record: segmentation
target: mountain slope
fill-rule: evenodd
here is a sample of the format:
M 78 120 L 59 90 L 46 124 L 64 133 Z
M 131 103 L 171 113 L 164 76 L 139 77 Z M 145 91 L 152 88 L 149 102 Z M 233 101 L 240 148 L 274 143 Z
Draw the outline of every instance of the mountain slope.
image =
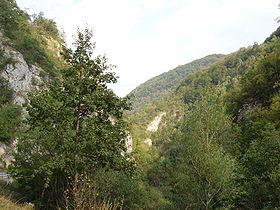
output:
M 213 54 L 200 59 L 198 59 L 184 65 L 179 66 L 174 69 L 157 76 L 147 81 L 131 91 L 130 96 L 132 96 L 131 101 L 133 105 L 133 110 L 137 110 L 141 108 L 148 103 L 149 103 L 162 96 L 176 86 L 177 83 L 189 74 L 194 72 L 211 64 L 214 63 L 225 56 L 221 54 Z
M 280 140 L 279 134 L 280 124 L 280 73 L 279 69 L 280 63 L 280 49 L 279 28 L 262 45 L 255 44 L 226 56 L 222 59 L 211 65 L 186 76 L 173 89 L 171 93 L 167 93 L 160 98 L 156 99 L 150 104 L 128 116 L 131 123 L 131 133 L 133 141 L 135 157 L 144 174 L 144 178 L 162 199 L 152 205 L 159 209 L 184 209 L 190 206 L 200 210 L 201 201 L 196 200 L 200 195 L 204 196 L 210 182 L 201 185 L 205 179 L 212 180 L 211 185 L 215 183 L 224 193 L 228 190 L 226 185 L 222 186 L 219 180 L 219 174 L 224 178 L 231 178 L 236 176 L 232 181 L 233 185 L 229 188 L 230 192 L 236 192 L 225 196 L 219 193 L 214 195 L 217 202 L 213 204 L 213 209 L 217 209 L 229 204 L 233 209 L 272 209 L 279 206 L 279 182 L 280 172 L 279 168 Z M 239 175 L 232 173 L 227 175 L 223 172 L 230 164 L 233 160 L 237 164 L 235 169 Z M 153 120 L 158 118 L 163 112 L 164 114 L 157 126 L 157 131 L 151 131 L 147 129 Z M 212 146 L 223 152 L 216 156 L 207 149 Z M 225 123 L 219 125 L 214 122 L 220 122 L 224 115 Z M 224 161 L 224 164 L 220 169 L 215 167 Z M 225 162 L 225 157 L 229 157 L 233 159 Z M 222 130 L 229 125 L 227 132 Z M 184 160 L 193 160 L 198 162 L 190 162 Z M 220 139 L 224 136 L 226 141 Z
M 228 55 L 216 62 L 211 64 L 205 68 L 199 69 L 192 73 L 188 74 L 176 84 L 170 92 L 162 93 L 161 97 L 152 99 L 149 100 L 153 102 L 136 111 L 129 116 L 132 128 L 132 134 L 133 142 L 139 142 L 141 145 L 145 138 L 151 138 L 149 132 L 146 132 L 146 128 L 151 121 L 158 115 L 163 112 L 167 112 L 164 118 L 168 119 L 170 122 L 163 122 L 162 125 L 167 126 L 171 126 L 169 124 L 172 120 L 172 127 L 175 124 L 179 126 L 181 122 L 177 119 L 183 119 L 185 109 L 187 104 L 191 104 L 197 101 L 204 93 L 206 89 L 217 88 L 224 88 L 226 92 L 232 89 L 244 74 L 255 66 L 257 61 L 265 54 L 267 49 L 264 48 L 264 45 L 254 45 L 247 48 L 242 48 L 238 51 Z M 167 129 L 172 130 L 170 127 L 165 127 L 164 130 Z M 164 137 L 159 140 L 163 141 Z M 159 126 L 159 130 L 161 130 L 161 126 Z
M 38 15 L 31 16 L 17 6 L 16 1 L 2 0 L 0 3 L 0 91 L 0 169 L 5 167 L 10 163 L 12 158 L 11 154 L 14 148 L 13 141 L 17 135 L 18 131 L 18 127 L 21 119 L 26 113 L 22 112 L 24 105 L 28 103 L 28 94 L 29 92 L 43 88 L 45 84 L 59 77 L 59 67 L 65 65 L 58 54 L 61 49 L 64 42 L 58 30 L 54 21 L 43 17 L 42 13 Z

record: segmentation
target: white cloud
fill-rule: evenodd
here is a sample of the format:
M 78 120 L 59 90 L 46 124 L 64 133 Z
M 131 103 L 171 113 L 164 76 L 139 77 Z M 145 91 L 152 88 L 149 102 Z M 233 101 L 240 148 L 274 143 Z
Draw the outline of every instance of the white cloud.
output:
M 68 36 L 67 41 L 75 33 L 77 26 L 85 27 L 86 23 L 94 30 L 94 39 L 97 43 L 97 54 L 107 54 L 110 61 L 118 66 L 116 72 L 120 77 L 119 83 L 113 87 L 118 94 L 123 96 L 144 81 L 156 75 L 197 58 L 214 53 L 229 53 L 245 46 L 252 45 L 255 41 L 261 42 L 278 27 L 274 20 L 278 15 L 278 0 L 237 0 L 231 1 L 223 0 L 118 0 L 48 0 L 18 0 L 18 4 L 23 8 L 30 8 L 29 13 L 43 11 L 47 17 L 55 19 L 59 26 L 63 27 Z

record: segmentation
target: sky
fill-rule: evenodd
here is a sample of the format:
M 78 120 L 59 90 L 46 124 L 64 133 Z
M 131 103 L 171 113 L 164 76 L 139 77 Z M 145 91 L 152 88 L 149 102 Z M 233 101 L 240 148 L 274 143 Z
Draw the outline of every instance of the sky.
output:
M 17 0 L 18 5 L 30 14 L 43 12 L 47 18 L 54 19 L 60 29 L 65 32 L 67 43 L 71 44 L 78 27 L 82 29 L 86 27 L 93 30 L 93 40 L 96 44 L 95 55 L 106 55 L 110 63 L 118 66 L 114 70 L 119 77 L 118 83 L 112 86 L 113 90 L 120 96 L 124 96 L 139 85 L 151 78 L 176 67 L 211 54 L 218 53 L 226 54 L 236 51 L 242 47 L 248 47 L 256 42 L 260 44 L 280 25 L 275 20 L 280 14 L 278 7 L 280 0 Z

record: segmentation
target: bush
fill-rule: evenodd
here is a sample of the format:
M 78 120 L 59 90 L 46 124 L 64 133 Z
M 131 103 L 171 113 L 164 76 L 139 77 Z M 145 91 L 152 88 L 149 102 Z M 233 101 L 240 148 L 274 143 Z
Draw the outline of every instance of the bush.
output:
M 101 194 L 98 194 L 99 198 L 103 199 L 108 197 L 118 202 L 119 203 L 123 203 L 123 209 L 141 209 L 145 205 L 144 196 L 144 189 L 141 187 L 140 182 L 137 178 L 130 177 L 122 172 L 118 171 L 111 170 L 107 171 L 101 168 L 96 174 L 94 178 L 94 184 L 96 187 L 96 191 Z
M 20 123 L 21 109 L 21 107 L 17 105 L 0 105 L 0 142 L 10 142 L 16 135 L 16 130 Z
M 60 33 L 58 29 L 57 30 L 56 22 L 54 20 L 45 18 L 43 13 L 41 11 L 38 15 L 34 14 L 32 17 L 33 19 L 32 23 L 36 26 L 37 26 L 40 31 L 47 34 L 48 35 L 52 36 L 53 38 L 58 39 L 60 38 Z
M 43 37 L 42 38 L 38 32 L 35 28 L 40 26 L 33 27 L 36 25 L 40 24 L 41 31 L 45 31 L 46 34 L 51 34 L 61 42 L 61 39 L 57 36 L 58 30 L 54 21 L 43 18 L 43 16 L 38 15 L 33 24 L 30 21 L 30 16 L 25 12 L 19 8 L 14 0 L 2 0 L 0 3 L 0 29 L 4 30 L 4 35 L 10 39 L 7 44 L 11 46 L 20 52 L 23 56 L 25 60 L 29 65 L 33 64 L 37 64 L 45 70 L 51 74 L 51 76 L 55 76 L 55 66 L 57 61 L 49 55 L 46 43 Z M 1 63 L 0 66 L 1 69 Z
M 8 81 L 4 78 L 0 76 L 0 104 L 6 104 L 11 102 L 14 92 L 9 86 L 9 85 Z

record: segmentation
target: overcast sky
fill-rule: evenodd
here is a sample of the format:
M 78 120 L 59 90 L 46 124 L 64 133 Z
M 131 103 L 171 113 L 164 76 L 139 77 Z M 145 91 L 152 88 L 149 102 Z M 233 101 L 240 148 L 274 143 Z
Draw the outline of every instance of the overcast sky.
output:
M 255 42 L 262 43 L 279 25 L 275 20 L 280 14 L 278 7 L 279 0 L 17 0 L 18 5 L 23 9 L 27 10 L 29 14 L 44 12 L 45 16 L 55 20 L 59 28 L 65 30 L 67 42 L 72 42 L 72 37 L 75 33 L 78 26 L 83 29 L 86 25 L 94 31 L 93 39 L 96 43 L 96 54 L 106 54 L 111 64 L 117 65 L 115 71 L 120 78 L 117 84 L 112 87 L 118 95 L 124 96 L 139 85 L 152 77 L 181 65 L 210 54 L 219 53 L 227 54 L 237 50 L 242 47 L 247 47 Z

